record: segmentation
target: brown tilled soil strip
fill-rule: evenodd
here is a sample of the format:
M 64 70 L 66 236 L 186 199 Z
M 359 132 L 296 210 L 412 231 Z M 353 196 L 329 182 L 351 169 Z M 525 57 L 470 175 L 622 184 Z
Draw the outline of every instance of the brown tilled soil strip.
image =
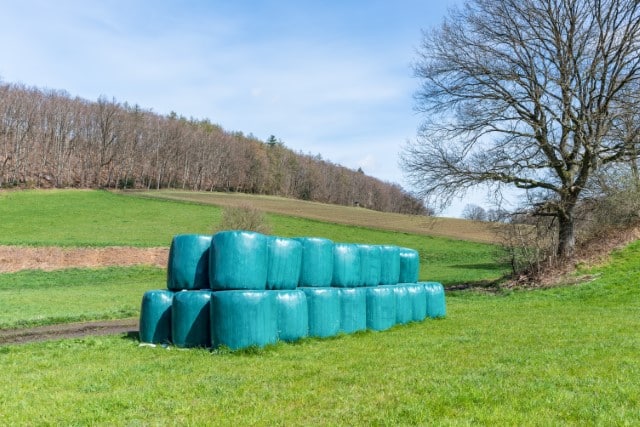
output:
M 125 333 L 136 334 L 138 330 L 138 318 L 129 318 L 116 320 L 75 323 L 54 325 L 30 328 L 0 330 L 0 345 L 26 343 L 69 338 L 75 338 L 88 336 L 109 335 Z
M 160 267 L 167 267 L 169 247 L 151 248 L 117 247 L 91 248 L 32 247 L 16 246 L 0 246 L 0 273 L 13 272 L 28 269 L 38 269 L 48 271 L 69 268 L 90 268 L 116 266 L 150 265 Z

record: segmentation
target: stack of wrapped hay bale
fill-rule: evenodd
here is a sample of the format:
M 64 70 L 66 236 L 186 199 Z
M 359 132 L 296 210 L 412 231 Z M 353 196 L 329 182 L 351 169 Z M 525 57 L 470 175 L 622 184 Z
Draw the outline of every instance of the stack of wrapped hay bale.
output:
M 389 245 L 374 245 L 335 243 L 325 238 L 305 237 L 296 239 L 268 236 L 253 231 L 221 231 L 212 236 L 187 234 L 174 236 L 170 249 L 166 289 L 148 291 L 143 295 L 140 318 L 140 340 L 145 343 L 172 343 L 179 347 L 227 347 L 234 350 L 255 346 L 261 347 L 280 341 L 292 342 L 308 336 L 329 337 L 341 333 L 352 333 L 368 329 L 380 331 L 399 324 L 446 316 L 444 292 L 441 284 L 433 282 L 418 282 L 419 258 L 416 250 Z

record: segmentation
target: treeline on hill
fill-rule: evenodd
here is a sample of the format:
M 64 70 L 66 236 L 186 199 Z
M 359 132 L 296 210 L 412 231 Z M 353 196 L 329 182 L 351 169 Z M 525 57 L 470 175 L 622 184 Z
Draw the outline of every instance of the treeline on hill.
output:
M 420 214 L 426 213 L 423 204 L 400 187 L 332 163 L 321 158 L 292 151 L 274 137 L 265 142 L 239 132 L 229 132 L 207 120 L 186 119 L 173 114 L 165 116 L 102 97 L 95 102 L 72 97 L 64 91 L 46 90 L 15 84 L 0 83 L 0 187 L 26 186 L 43 187 L 182 189 L 213 191 L 227 191 L 274 195 L 342 205 L 358 205 L 381 211 Z

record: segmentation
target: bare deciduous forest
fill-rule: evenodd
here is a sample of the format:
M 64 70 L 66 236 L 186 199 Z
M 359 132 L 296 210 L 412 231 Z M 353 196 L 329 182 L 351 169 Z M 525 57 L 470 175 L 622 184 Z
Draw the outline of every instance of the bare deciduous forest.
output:
M 426 213 L 423 204 L 398 185 L 385 182 L 312 155 L 295 152 L 272 136 L 266 142 L 239 132 L 230 132 L 207 120 L 186 119 L 173 113 L 167 116 L 103 97 L 94 102 L 71 96 L 64 91 L 39 89 L 18 84 L 1 83 L 0 88 L 0 188 L 25 187 L 120 188 L 144 188 L 149 189 L 172 188 L 212 191 L 224 191 L 274 195 L 341 205 L 357 205 L 380 211 L 417 214 Z

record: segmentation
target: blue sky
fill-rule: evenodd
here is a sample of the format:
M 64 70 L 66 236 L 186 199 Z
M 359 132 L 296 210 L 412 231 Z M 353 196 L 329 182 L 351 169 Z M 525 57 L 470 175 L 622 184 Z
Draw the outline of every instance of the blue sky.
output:
M 414 111 L 413 95 L 419 84 L 410 70 L 421 39 L 421 30 L 441 23 L 448 7 L 462 2 L 457 0 L 401 0 L 181 1 L 52 1 L 22 0 L 3 5 L 0 15 L 0 79 L 5 82 L 20 82 L 30 86 L 67 90 L 71 95 L 93 100 L 103 95 L 164 114 L 174 111 L 187 117 L 208 118 L 228 130 L 248 132 L 263 140 L 273 134 L 294 150 L 314 154 L 354 169 L 361 167 L 367 174 L 405 186 L 397 155 L 406 141 L 414 138 L 421 119 Z M 467 200 L 455 204 L 447 213 L 457 215 Z

